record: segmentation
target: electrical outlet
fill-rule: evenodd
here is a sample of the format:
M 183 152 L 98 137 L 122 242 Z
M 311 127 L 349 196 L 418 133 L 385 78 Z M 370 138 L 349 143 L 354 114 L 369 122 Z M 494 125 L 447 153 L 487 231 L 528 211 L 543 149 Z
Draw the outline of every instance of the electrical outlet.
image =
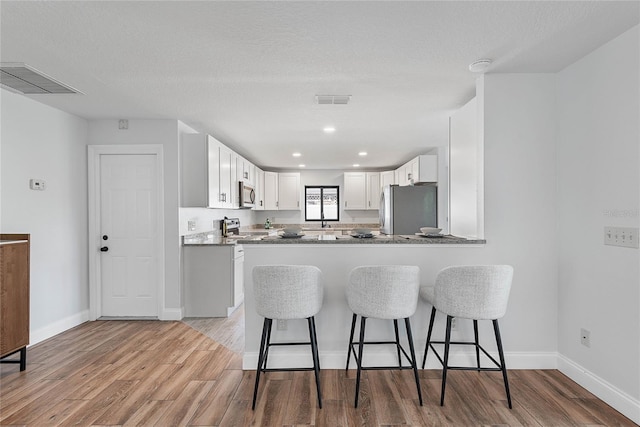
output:
M 590 331 L 587 330 L 583 328 L 580 331 L 580 336 L 581 344 L 587 347 L 590 347 Z
M 638 239 L 639 229 L 636 227 L 620 227 L 604 226 L 604 244 L 607 245 L 624 247 L 635 248 L 639 248 L 639 243 Z
M 457 318 L 453 317 L 451 323 L 451 330 L 457 330 Z
M 196 221 L 194 220 L 189 220 L 188 223 L 188 231 L 195 231 L 196 229 Z
M 283 319 L 277 319 L 277 330 L 284 331 L 288 330 L 287 329 L 287 320 Z

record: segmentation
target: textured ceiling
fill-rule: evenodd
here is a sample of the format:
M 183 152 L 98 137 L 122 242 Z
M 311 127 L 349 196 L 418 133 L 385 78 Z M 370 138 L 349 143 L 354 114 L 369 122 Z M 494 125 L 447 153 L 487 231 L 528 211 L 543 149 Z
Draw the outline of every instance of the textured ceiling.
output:
M 640 3 L 636 1 L 450 2 L 340 2 L 173 2 L 129 1 L 16 2 L 0 1 L 1 62 L 23 62 L 80 91 L 84 95 L 29 95 L 34 99 L 85 118 L 176 118 L 203 132 L 208 132 L 255 163 L 266 168 L 289 168 L 305 162 L 308 169 L 349 169 L 355 161 L 367 169 L 396 166 L 433 146 L 446 145 L 449 115 L 473 96 L 475 77 L 466 67 L 474 60 L 487 57 L 495 60 L 489 72 L 556 72 L 640 22 Z M 353 95 L 349 105 L 314 105 L 316 94 Z M 337 130 L 332 134 L 324 134 L 321 129 L 331 124 Z M 367 158 L 358 158 L 358 151 L 368 151 Z M 298 160 L 290 155 L 296 150 L 303 154 Z

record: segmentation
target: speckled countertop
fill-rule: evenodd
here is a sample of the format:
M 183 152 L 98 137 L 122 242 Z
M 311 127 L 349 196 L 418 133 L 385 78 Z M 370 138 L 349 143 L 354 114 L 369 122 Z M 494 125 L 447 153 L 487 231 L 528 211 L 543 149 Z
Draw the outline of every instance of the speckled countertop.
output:
M 440 237 L 426 237 L 411 235 L 399 235 L 395 236 L 377 235 L 371 238 L 358 238 L 348 235 L 327 236 L 305 235 L 299 238 L 283 238 L 280 236 L 256 236 L 234 237 L 225 238 L 211 234 L 202 233 L 197 235 L 183 237 L 183 246 L 235 245 L 240 244 L 250 245 L 257 244 L 374 244 L 429 244 L 433 245 L 444 244 L 485 244 L 487 240 L 475 239 L 470 239 L 448 235 Z
M 470 239 L 447 235 L 439 237 L 426 237 L 415 235 L 397 235 L 393 236 L 381 235 L 377 235 L 371 238 L 358 238 L 348 235 L 326 236 L 305 236 L 298 238 L 284 238 L 280 236 L 272 236 L 259 238 L 243 239 L 240 243 L 249 245 L 250 244 L 485 244 L 486 240 Z

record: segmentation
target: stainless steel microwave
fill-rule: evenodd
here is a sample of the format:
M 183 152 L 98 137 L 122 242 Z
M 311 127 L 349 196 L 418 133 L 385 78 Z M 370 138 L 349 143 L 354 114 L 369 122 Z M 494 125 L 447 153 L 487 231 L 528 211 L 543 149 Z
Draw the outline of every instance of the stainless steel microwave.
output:
M 239 191 L 240 197 L 239 208 L 253 208 L 255 205 L 255 190 L 253 186 L 246 182 L 240 180 L 239 185 Z

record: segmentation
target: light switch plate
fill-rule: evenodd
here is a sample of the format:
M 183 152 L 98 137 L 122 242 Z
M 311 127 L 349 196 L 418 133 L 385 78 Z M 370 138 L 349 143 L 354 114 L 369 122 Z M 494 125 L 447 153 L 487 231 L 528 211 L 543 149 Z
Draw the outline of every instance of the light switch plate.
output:
M 194 220 L 189 220 L 188 223 L 188 231 L 195 231 L 196 229 L 196 221 Z
M 604 226 L 604 244 L 607 245 L 624 247 L 635 248 L 639 248 L 639 243 L 638 239 L 639 231 L 638 227 L 620 227 Z

